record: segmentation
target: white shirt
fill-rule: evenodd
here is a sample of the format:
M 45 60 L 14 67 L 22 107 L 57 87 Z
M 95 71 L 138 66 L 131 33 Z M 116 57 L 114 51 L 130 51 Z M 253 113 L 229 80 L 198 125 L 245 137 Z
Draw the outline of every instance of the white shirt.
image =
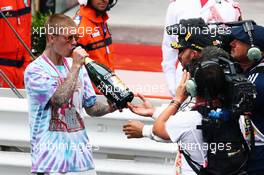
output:
M 153 125 L 144 125 L 142 131 L 142 133 L 143 137 L 147 137 L 153 140 L 160 142 L 169 142 L 171 141 L 165 140 L 153 134 L 152 129 L 153 129 Z M 190 99 L 190 97 L 186 99 L 182 105 L 182 106 L 186 106 L 180 111 L 190 111 L 195 103 L 195 98 Z M 154 121 L 158 118 L 163 111 L 167 108 L 169 104 L 163 104 L 159 107 L 155 108 L 155 110 L 152 116 L 152 119 L 154 119 Z
M 201 125 L 202 116 L 199 112 L 195 111 L 187 111 L 183 112 L 181 111 L 176 113 L 176 115 L 170 117 L 166 123 L 166 130 L 172 142 L 177 143 L 189 154 L 191 159 L 201 165 L 205 164 L 206 160 L 207 150 L 203 148 L 203 142 L 202 131 L 196 128 L 198 126 L 196 125 Z M 176 160 L 176 174 L 185 175 L 196 175 L 196 174 L 185 159 L 185 158 L 179 151 Z
M 200 0 L 173 0 L 170 4 L 167 10 L 165 26 L 169 26 L 178 23 L 182 19 L 197 18 L 202 17 L 207 23 L 220 22 L 226 22 L 237 21 L 241 15 L 239 5 L 232 0 L 209 0 L 202 8 L 201 5 Z M 171 43 L 177 41 L 177 36 L 168 35 L 165 29 L 164 33 L 162 45 L 162 51 L 163 57 L 162 66 L 168 86 L 170 92 L 172 96 L 176 96 L 175 95 L 176 88 L 181 78 L 182 72 L 182 67 L 180 63 L 178 65 L 176 70 L 176 64 L 178 56 L 178 50 L 171 48 Z

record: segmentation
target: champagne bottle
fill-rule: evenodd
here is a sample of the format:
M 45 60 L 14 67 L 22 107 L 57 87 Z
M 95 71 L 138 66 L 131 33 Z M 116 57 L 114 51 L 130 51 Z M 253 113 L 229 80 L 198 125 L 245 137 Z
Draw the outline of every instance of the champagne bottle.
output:
M 117 75 L 108 68 L 101 64 L 97 62 L 96 62 L 88 57 L 86 57 L 85 60 L 85 67 L 88 73 L 91 80 L 102 94 L 110 101 L 114 103 L 118 109 L 122 109 L 122 108 L 126 107 L 127 103 L 132 101 L 134 97 L 134 95 L 125 85 L 120 79 Z

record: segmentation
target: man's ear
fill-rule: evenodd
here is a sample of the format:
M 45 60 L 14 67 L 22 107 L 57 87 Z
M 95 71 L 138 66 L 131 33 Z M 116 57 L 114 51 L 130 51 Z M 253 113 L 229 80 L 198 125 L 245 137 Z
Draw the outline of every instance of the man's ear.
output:
M 49 43 L 53 43 L 54 41 L 54 37 L 55 39 L 54 35 L 47 35 L 47 42 Z
M 195 59 L 199 57 L 200 56 L 200 52 L 196 51 L 197 50 L 192 50 L 192 51 L 191 55 L 193 59 Z

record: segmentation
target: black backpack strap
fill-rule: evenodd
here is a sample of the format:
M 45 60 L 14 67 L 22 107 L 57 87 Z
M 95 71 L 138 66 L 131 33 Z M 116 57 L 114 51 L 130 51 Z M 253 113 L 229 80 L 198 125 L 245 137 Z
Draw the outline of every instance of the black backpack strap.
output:
M 240 135 L 242 142 L 242 143 L 245 148 L 246 152 L 250 153 L 250 149 L 249 146 L 246 141 L 245 138 L 244 139 L 242 132 Z
M 29 14 L 31 11 L 31 7 L 27 7 L 13 11 L 3 11 L 3 15 L 4 14 L 6 18 L 13 17 L 19 17 L 23 15 Z M 0 19 L 4 17 L 2 16 L 0 16 Z
M 252 124 L 250 119 L 250 139 L 251 147 L 251 151 L 254 149 L 255 145 L 255 138 L 253 125 Z
M 24 58 L 23 56 L 21 60 L 13 60 L 4 58 L 0 58 L 0 65 L 9 66 L 15 67 L 19 68 L 23 66 L 25 60 L 25 56 Z
M 191 159 L 189 155 L 180 148 L 179 147 L 179 152 L 183 154 L 186 160 L 189 165 L 194 171 L 197 175 L 201 174 L 200 173 L 200 170 L 202 168 L 202 166 L 198 163 Z M 201 168 L 199 169 L 197 167 Z
M 108 37 L 108 38 L 98 41 L 96 41 L 96 42 L 85 45 L 79 44 L 79 46 L 83 47 L 85 50 L 90 51 L 102 48 L 108 46 L 112 44 L 112 37 Z

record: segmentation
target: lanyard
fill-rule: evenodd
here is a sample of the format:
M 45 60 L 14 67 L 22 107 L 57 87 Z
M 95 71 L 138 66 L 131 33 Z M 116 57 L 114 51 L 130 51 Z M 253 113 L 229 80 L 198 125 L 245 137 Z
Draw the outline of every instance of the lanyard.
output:
M 48 63 L 58 75 L 61 83 L 63 82 L 63 75 L 61 73 L 56 67 L 48 58 L 45 54 L 42 54 L 42 57 L 46 63 Z M 68 70 L 66 71 L 70 72 L 69 66 L 66 59 L 63 57 L 62 62 L 63 60 L 63 66 Z

